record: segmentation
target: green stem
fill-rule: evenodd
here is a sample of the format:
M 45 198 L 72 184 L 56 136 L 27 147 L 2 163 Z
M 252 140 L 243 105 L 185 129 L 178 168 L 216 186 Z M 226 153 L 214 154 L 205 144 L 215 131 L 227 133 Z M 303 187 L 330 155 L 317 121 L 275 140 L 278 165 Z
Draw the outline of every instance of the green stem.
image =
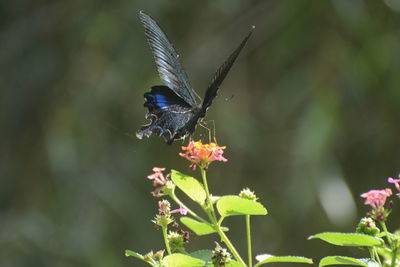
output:
M 237 261 L 238 261 L 244 265 L 246 265 L 243 259 L 242 259 L 237 251 L 233 245 L 225 234 L 222 230 L 220 226 L 221 225 L 216 225 L 216 229 L 221 239 L 226 245 L 229 249 Z
M 391 266 L 394 267 L 396 266 L 397 250 L 397 246 L 396 248 L 393 248 L 392 253 L 392 259 Z
M 221 218 L 218 223 L 217 220 L 209 191 L 208 186 L 206 174 L 206 171 L 204 167 L 200 168 L 204 187 L 206 192 L 206 213 L 207 213 L 209 217 L 211 222 L 215 228 L 221 239 L 224 242 L 235 258 L 238 261 L 244 265 L 246 265 L 245 263 L 233 245 L 223 231 L 222 231 L 220 223 L 222 222 L 222 218 Z
M 211 199 L 209 191 L 208 186 L 206 175 L 206 171 L 205 168 L 201 167 L 200 169 L 204 187 L 206 192 L 206 201 L 207 199 L 206 207 L 206 211 L 210 219 L 211 223 L 216 224 L 217 224 L 217 221 L 213 205 Z
M 248 255 L 248 266 L 251 267 L 252 267 L 252 254 L 251 237 L 250 219 L 250 215 L 246 215 L 246 229 L 247 237 Z
M 376 259 L 379 265 L 379 266 L 383 266 L 380 259 L 379 255 L 375 247 L 373 247 L 373 252 L 375 256 L 374 258 Z
M 165 245 L 167 252 L 170 256 L 171 253 L 171 250 L 169 244 L 167 236 L 167 227 L 162 227 L 162 231 L 164 239 Z
M 386 235 L 387 241 L 388 239 L 389 245 L 392 247 L 390 248 L 394 248 L 392 246 L 392 240 L 390 235 L 387 229 L 385 222 L 380 222 L 381 226 L 384 231 Z
M 184 204 L 178 198 L 173 191 L 170 195 L 169 193 L 169 195 L 174 202 L 175 200 L 175 202 L 186 210 L 188 211 L 188 213 L 198 220 L 204 223 L 208 223 L 208 222 L 199 216 L 194 212 L 190 209 Z
M 380 224 L 386 235 L 386 237 L 391 248 L 392 252 L 392 257 L 391 266 L 394 267 L 396 266 L 397 250 L 397 245 L 395 244 L 394 243 L 390 234 L 387 229 L 385 222 L 381 222 Z
M 371 259 L 375 259 L 375 255 L 373 249 L 370 247 L 368 247 L 368 248 L 370 255 Z

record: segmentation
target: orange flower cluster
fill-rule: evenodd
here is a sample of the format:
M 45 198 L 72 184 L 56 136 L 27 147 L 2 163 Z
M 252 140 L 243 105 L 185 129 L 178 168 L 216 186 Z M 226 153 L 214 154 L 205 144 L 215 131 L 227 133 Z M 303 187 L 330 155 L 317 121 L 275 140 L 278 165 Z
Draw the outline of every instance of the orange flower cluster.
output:
M 183 153 L 178 154 L 193 163 L 189 166 L 194 170 L 198 166 L 201 168 L 207 168 L 209 164 L 213 161 L 219 161 L 226 162 L 227 160 L 223 155 L 224 151 L 222 151 L 226 148 L 225 146 L 221 147 L 216 144 L 217 143 L 204 144 L 200 141 L 190 141 L 187 147 L 182 146 Z

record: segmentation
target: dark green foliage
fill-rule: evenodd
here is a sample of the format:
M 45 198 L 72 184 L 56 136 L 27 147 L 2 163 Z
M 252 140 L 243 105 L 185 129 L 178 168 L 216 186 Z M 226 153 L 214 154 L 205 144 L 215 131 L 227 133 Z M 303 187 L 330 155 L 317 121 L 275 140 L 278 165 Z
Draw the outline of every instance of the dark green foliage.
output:
M 152 189 L 146 178 L 154 164 L 169 166 L 190 173 L 183 158 L 179 167 L 175 164 L 180 142 L 168 148 L 159 137 L 140 141 L 133 135 L 144 120 L 143 94 L 151 85 L 161 84 L 137 15 L 142 9 L 156 16 L 176 46 L 194 88 L 202 93 L 216 69 L 252 25 L 256 25 L 251 41 L 233 67 L 206 118 L 215 120 L 217 140 L 228 147 L 226 154 L 231 163 L 212 170 L 213 179 L 210 186 L 220 195 L 231 193 L 244 186 L 254 188 L 273 216 L 266 222 L 254 215 L 254 229 L 260 229 L 253 241 L 256 254 L 271 250 L 277 255 L 305 255 L 317 259 L 332 254 L 331 247 L 305 241 L 308 235 L 328 230 L 348 231 L 368 209 L 351 210 L 345 217 L 334 217 L 321 202 L 326 193 L 323 188 L 334 189 L 330 182 L 344 181 L 360 208 L 362 201 L 357 195 L 372 188 L 386 186 L 386 177 L 399 173 L 400 143 L 400 58 L 399 11 L 385 5 L 396 1 L 333 0 L 329 1 L 288 0 L 252 1 L 151 1 L 59 0 L 23 1 L 1 1 L 0 8 L 0 141 L 0 224 L 0 266 L 75 266 L 117 267 L 134 265 L 120 253 L 129 247 L 149 252 L 160 239 L 150 222 L 156 203 L 148 193 Z M 232 216 L 232 228 L 243 223 Z M 342 207 L 356 207 L 351 199 Z M 199 128 L 199 133 L 208 139 L 208 133 Z M 393 219 L 393 225 L 400 225 L 398 217 Z M 231 238 L 239 241 L 244 236 L 238 235 Z

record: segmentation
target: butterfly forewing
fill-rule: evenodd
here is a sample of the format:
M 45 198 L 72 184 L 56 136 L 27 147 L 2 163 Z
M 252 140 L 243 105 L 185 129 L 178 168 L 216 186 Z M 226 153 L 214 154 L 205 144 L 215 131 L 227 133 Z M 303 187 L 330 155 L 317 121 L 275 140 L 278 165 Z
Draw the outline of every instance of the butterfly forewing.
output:
M 160 77 L 163 82 L 180 97 L 191 106 L 196 106 L 193 90 L 189 83 L 188 78 L 179 60 L 179 58 L 172 45 L 169 41 L 166 35 L 154 20 L 142 11 L 139 14 L 140 19 L 145 29 L 145 33 L 149 44 L 155 59 L 155 60 Z
M 211 83 L 207 89 L 205 95 L 202 105 L 202 109 L 205 110 L 211 105 L 213 100 L 217 95 L 219 87 L 225 78 L 230 69 L 243 48 L 251 35 L 255 27 L 253 25 L 250 31 L 240 44 L 232 53 L 228 58 L 217 70 Z

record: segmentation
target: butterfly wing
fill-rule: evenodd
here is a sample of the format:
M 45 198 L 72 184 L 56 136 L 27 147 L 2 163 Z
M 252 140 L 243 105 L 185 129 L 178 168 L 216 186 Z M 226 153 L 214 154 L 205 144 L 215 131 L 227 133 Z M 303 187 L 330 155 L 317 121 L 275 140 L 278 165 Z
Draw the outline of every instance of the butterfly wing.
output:
M 167 143 L 171 145 L 173 141 L 177 139 L 182 139 L 193 132 L 197 122 L 196 119 L 197 114 L 192 107 L 170 89 L 166 86 L 153 86 L 150 92 L 144 94 L 146 100 L 144 106 L 148 108 L 149 112 L 145 118 L 151 120 L 150 124 L 143 126 L 137 131 L 136 135 L 140 140 L 144 136 L 148 137 L 152 134 L 155 134 L 159 136 L 163 136 Z
M 236 48 L 228 58 L 217 70 L 211 83 L 207 89 L 206 92 L 202 105 L 202 108 L 203 112 L 211 105 L 213 100 L 217 95 L 219 87 L 225 78 L 233 64 L 243 48 L 250 37 L 255 27 L 256 26 L 252 26 L 251 30 L 243 40 L 240 45 Z
M 179 57 L 163 31 L 153 19 L 142 11 L 139 12 L 139 17 L 145 29 L 145 33 L 156 63 L 160 78 L 172 91 L 186 102 L 193 107 L 196 106 L 193 89 L 191 87 L 186 74 L 179 60 Z

